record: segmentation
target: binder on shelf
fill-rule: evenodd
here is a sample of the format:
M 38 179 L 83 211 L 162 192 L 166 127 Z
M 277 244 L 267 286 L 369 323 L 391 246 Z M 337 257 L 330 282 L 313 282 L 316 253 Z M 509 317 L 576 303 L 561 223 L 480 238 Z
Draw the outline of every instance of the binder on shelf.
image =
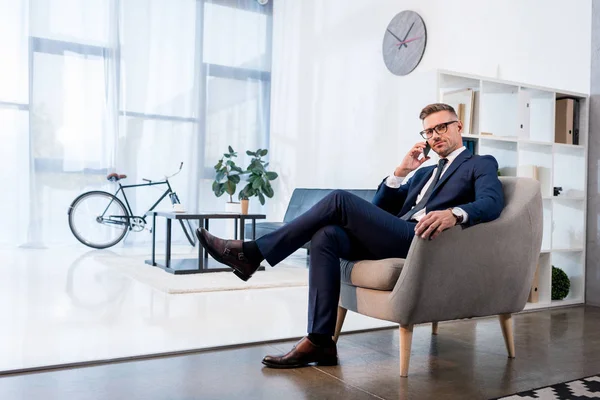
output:
M 555 129 L 555 143 L 572 144 L 578 144 L 574 142 L 574 117 L 575 99 L 565 98 L 556 100 Z
M 465 146 L 467 150 L 469 150 L 472 154 L 476 154 L 476 141 L 471 139 L 467 139 L 463 138 L 463 146 Z
M 538 262 L 536 269 L 533 280 L 528 299 L 528 302 L 533 303 L 535 303 L 539 302 L 539 292 L 538 288 L 539 282 L 539 269 L 540 267 Z

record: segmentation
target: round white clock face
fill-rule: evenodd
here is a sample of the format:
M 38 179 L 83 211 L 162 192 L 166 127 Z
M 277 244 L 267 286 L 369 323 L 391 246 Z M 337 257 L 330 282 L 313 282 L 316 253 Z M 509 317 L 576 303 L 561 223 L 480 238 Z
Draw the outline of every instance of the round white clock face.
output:
M 415 12 L 406 10 L 401 12 L 394 17 L 389 24 L 384 35 L 382 47 L 383 57 L 386 66 L 393 74 L 400 75 L 406 75 L 415 69 L 422 59 L 426 45 L 426 27 L 420 15 Z

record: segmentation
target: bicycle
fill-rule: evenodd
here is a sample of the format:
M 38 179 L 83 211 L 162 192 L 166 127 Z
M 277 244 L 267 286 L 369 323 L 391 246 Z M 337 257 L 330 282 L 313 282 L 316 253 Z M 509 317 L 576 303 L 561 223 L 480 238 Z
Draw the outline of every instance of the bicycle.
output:
M 181 204 L 177 195 L 172 189 L 168 179 L 180 173 L 184 162 L 181 163 L 177 172 L 160 181 L 154 181 L 143 178 L 144 184 L 122 185 L 119 181 L 127 176 L 114 173 L 108 175 L 107 180 L 118 183 L 119 187 L 114 194 L 97 190 L 87 192 L 80 195 L 70 204 L 68 211 L 68 222 L 72 233 L 80 242 L 87 246 L 98 249 L 104 249 L 115 245 L 121 241 L 128 231 L 141 232 L 147 224 L 145 217 L 152 210 L 168 195 L 172 204 Z M 124 189 L 155 185 L 166 185 L 167 189 L 142 217 L 134 215 Z M 183 231 L 190 245 L 195 246 L 197 240 L 190 220 L 180 220 Z M 125 205 L 117 196 L 121 191 Z

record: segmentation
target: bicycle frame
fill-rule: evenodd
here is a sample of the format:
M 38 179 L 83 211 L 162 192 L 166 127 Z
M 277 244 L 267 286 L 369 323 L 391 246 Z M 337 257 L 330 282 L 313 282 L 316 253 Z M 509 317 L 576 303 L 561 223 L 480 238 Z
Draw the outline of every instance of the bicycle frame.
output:
M 125 204 L 128 210 L 129 215 L 125 217 L 117 216 L 109 216 L 114 217 L 125 218 L 129 220 L 133 218 L 140 218 L 146 223 L 145 217 L 147 213 L 151 211 L 168 195 L 174 193 L 167 178 L 164 181 L 152 182 L 141 184 L 125 185 L 119 184 L 119 189 L 113 194 L 116 198 L 120 192 L 122 192 L 122 196 L 125 201 Z M 158 185 L 167 185 L 167 188 L 163 194 L 159 198 L 146 212 L 143 216 L 136 216 L 133 212 L 126 195 L 125 189 L 132 188 L 148 186 L 156 186 Z M 105 213 L 107 212 L 113 201 L 112 198 L 104 211 L 100 216 L 102 222 L 106 222 L 120 224 L 122 223 L 112 220 L 105 220 L 104 217 Z

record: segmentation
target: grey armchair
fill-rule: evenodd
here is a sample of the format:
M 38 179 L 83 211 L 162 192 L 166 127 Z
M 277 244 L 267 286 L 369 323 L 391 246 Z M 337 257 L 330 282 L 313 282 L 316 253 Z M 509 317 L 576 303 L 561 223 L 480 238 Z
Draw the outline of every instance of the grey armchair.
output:
M 433 322 L 432 334 L 437 334 L 437 322 L 442 321 L 484 316 L 498 315 L 509 357 L 514 358 L 515 354 L 513 338 L 512 313 L 519 312 L 525 307 L 541 249 L 543 212 L 540 184 L 533 179 L 508 177 L 501 177 L 505 198 L 505 207 L 499 218 L 491 222 L 479 224 L 469 228 L 453 227 L 432 241 L 414 238 L 406 259 L 389 259 L 373 261 L 341 261 L 342 275 L 341 295 L 334 341 L 338 339 L 347 310 L 351 310 L 368 316 L 399 323 L 400 345 L 400 375 L 406 377 L 408 373 L 413 326 L 420 323 Z

